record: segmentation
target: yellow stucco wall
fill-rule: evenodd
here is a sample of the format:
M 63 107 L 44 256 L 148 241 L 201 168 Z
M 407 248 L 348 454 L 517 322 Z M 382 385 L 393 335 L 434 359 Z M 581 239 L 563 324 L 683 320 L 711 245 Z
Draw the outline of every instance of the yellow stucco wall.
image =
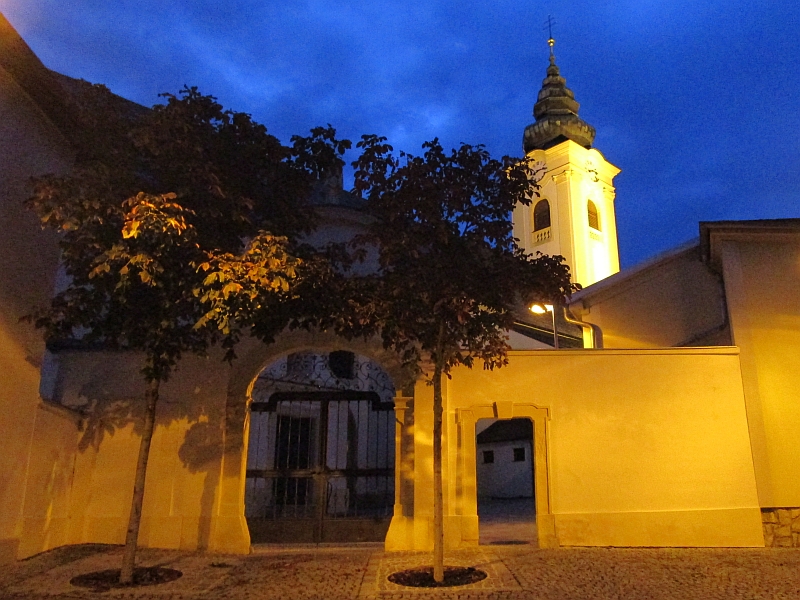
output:
M 39 369 L 27 361 L 27 356 L 19 343 L 0 328 L 0 413 L 0 435 L 3 451 L 0 455 L 0 561 L 8 561 L 63 544 L 67 537 L 66 520 L 70 498 L 71 476 L 77 439 L 77 424 L 65 411 L 52 410 L 40 402 L 38 395 Z
M 485 417 L 529 417 L 534 419 L 537 502 L 540 541 L 545 545 L 759 546 L 763 544 L 737 350 L 720 349 L 529 351 L 513 352 L 508 366 L 494 372 L 458 369 L 446 384 L 445 463 L 445 503 L 447 546 L 477 545 L 478 537 L 475 467 L 475 421 Z M 246 430 L 246 387 L 262 364 L 246 355 L 231 368 L 215 359 L 187 358 L 163 391 L 151 454 L 140 543 L 144 546 L 248 552 L 249 538 L 242 513 Z M 114 402 L 128 399 L 134 407 L 142 396 L 137 357 L 126 353 L 63 353 L 62 366 L 69 374 L 59 394 L 65 403 L 95 402 L 97 419 L 88 419 L 83 432 L 105 431 L 74 453 L 72 482 L 64 475 L 66 468 L 35 478 L 37 491 L 59 486 L 70 488 L 67 504 L 40 492 L 42 506 L 30 504 L 31 515 L 26 519 L 26 555 L 45 544 L 92 542 L 122 543 L 128 511 L 138 437 L 130 414 Z M 428 549 L 432 540 L 431 387 L 420 383 L 413 399 L 398 400 L 401 444 L 397 514 L 387 539 L 387 549 Z M 75 437 L 55 438 L 48 443 L 67 447 Z M 54 431 L 53 424 L 42 420 L 42 431 Z M 65 457 L 48 463 L 69 465 L 70 456 Z M 62 418 L 48 412 L 45 419 Z
M 496 371 L 457 369 L 446 385 L 446 410 L 445 443 L 450 455 L 445 464 L 447 541 L 450 547 L 477 544 L 475 490 L 475 420 L 489 415 L 504 418 L 535 415 L 537 505 L 540 539 L 551 545 L 763 546 L 763 540 L 737 350 L 730 348 L 713 349 L 544 351 L 513 352 L 508 366 Z M 432 543 L 427 538 L 431 489 L 429 424 L 425 416 L 431 389 L 423 384 L 416 389 L 415 513 L 414 537 L 396 527 L 386 547 L 401 550 L 400 541 L 422 550 Z M 543 527 L 552 527 L 552 541 Z
M 186 356 L 166 384 L 162 386 L 148 468 L 139 543 L 146 547 L 204 549 L 220 552 L 248 553 L 251 545 L 244 513 L 244 494 L 249 395 L 252 382 L 263 368 L 288 352 L 306 349 L 331 350 L 345 347 L 380 361 L 395 381 L 403 381 L 397 358 L 384 349 L 379 340 L 344 342 L 332 335 L 299 331 L 285 334 L 270 346 L 253 339 L 244 340 L 237 349 L 239 357 L 231 366 L 222 361 L 222 352 L 213 350 L 208 358 Z M 74 472 L 67 515 L 68 535 L 63 543 L 123 543 L 129 514 L 145 387 L 139 372 L 143 357 L 131 352 L 65 351 L 58 354 L 59 372 L 54 401 L 86 413 L 80 433 L 73 434 Z
M 250 541 L 239 532 L 215 542 L 215 521 L 220 515 L 219 498 L 227 492 L 221 476 L 225 446 L 226 407 L 230 367 L 216 355 L 208 358 L 186 357 L 167 383 L 162 385 L 148 467 L 140 540 L 142 546 L 170 548 L 248 551 Z M 139 446 L 144 387 L 140 373 L 141 356 L 133 353 L 111 352 L 64 352 L 59 356 L 62 382 L 58 391 L 58 401 L 87 411 L 76 460 L 75 500 L 71 506 L 71 542 L 123 543 L 129 514 L 136 458 Z M 237 489 L 244 484 L 237 478 L 227 483 Z
M 11 560 L 20 554 L 43 550 L 61 543 L 65 535 L 62 520 L 68 500 L 69 480 L 64 473 L 75 445 L 76 426 L 71 418 L 39 409 L 39 371 L 44 351 L 42 335 L 29 325 L 19 323 L 19 318 L 48 301 L 52 290 L 58 254 L 54 238 L 41 231 L 35 217 L 22 205 L 29 192 L 29 178 L 34 175 L 67 170 L 71 162 L 71 151 L 63 136 L 7 72 L 0 67 L 0 242 L 0 404 L 0 438 L 4 447 L 0 457 L 0 563 Z M 29 457 L 29 448 L 37 448 L 36 457 Z
M 17 528 L 19 543 L 16 557 L 23 558 L 42 551 L 72 542 L 70 510 L 74 502 L 73 493 L 76 454 L 77 426 L 76 419 L 57 408 L 41 404 L 36 409 L 30 440 L 30 452 L 25 454 L 25 481 L 21 488 L 25 494 L 21 520 Z
M 735 343 L 741 348 L 742 372 L 761 505 L 765 507 L 800 507 L 800 367 L 800 234 L 777 240 L 764 237 L 760 239 L 735 238 L 722 242 L 721 254 L 727 300 Z
M 730 345 L 731 341 L 726 323 L 726 312 L 722 284 L 717 275 L 701 261 L 699 245 L 695 244 L 620 273 L 585 289 L 572 297 L 571 310 L 582 319 L 602 327 L 605 348 L 652 348 L 685 345 L 695 346 Z

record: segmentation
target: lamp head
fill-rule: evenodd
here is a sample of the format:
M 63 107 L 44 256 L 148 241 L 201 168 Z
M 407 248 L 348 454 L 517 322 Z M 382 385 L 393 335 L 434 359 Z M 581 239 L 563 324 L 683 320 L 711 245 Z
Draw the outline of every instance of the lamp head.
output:
M 544 304 L 536 303 L 530 306 L 531 313 L 539 314 L 544 314 L 547 312 L 553 312 L 553 304 Z

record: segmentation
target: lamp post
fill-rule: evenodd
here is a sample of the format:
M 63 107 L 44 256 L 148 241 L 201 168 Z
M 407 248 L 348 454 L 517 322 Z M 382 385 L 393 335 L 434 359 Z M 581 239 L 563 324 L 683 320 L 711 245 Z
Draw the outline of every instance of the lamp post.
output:
M 541 304 L 537 303 L 530 306 L 530 311 L 536 314 L 544 314 L 547 312 L 551 312 L 554 340 L 554 349 L 559 349 L 559 345 L 555 311 L 554 309 L 554 305 L 550 304 Z

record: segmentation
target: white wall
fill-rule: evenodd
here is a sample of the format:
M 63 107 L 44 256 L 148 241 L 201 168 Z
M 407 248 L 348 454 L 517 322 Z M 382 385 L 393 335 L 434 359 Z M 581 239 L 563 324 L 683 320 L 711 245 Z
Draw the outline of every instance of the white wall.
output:
M 517 441 L 477 444 L 477 469 L 478 497 L 495 498 L 533 498 L 533 477 L 531 447 L 530 441 L 522 440 Z M 514 462 L 514 448 L 523 448 L 525 453 L 525 460 Z M 483 458 L 483 452 L 488 450 L 494 452 L 494 463 L 485 464 Z

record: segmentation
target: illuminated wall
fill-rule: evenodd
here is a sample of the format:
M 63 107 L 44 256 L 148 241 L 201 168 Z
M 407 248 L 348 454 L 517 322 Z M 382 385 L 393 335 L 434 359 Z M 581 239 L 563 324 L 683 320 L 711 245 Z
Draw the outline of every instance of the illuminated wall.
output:
M 584 148 L 570 139 L 546 150 L 534 150 L 527 155 L 540 174 L 540 198 L 534 199 L 529 207 L 518 205 L 514 212 L 514 234 L 527 251 L 563 256 L 572 269 L 573 281 L 587 286 L 619 271 L 619 263 L 614 202 L 615 194 L 613 178 L 621 171 L 606 160 L 598 150 Z M 549 203 L 551 226 L 534 231 L 534 212 L 537 202 L 544 200 Z M 596 219 L 589 217 L 590 201 L 595 209 Z
M 9 73 L 0 66 L 0 273 L 0 425 L 1 450 L 0 455 L 0 563 L 11 560 L 20 554 L 21 545 L 41 550 L 61 544 L 65 538 L 64 521 L 71 482 L 72 458 L 77 438 L 76 424 L 66 411 L 50 410 L 41 406 L 39 398 L 39 371 L 44 353 L 43 336 L 32 327 L 19 321 L 20 317 L 47 303 L 51 294 L 58 257 L 55 239 L 41 231 L 36 218 L 22 204 L 30 193 L 29 180 L 32 175 L 66 171 L 72 160 L 69 144 L 49 119 Z M 35 517 L 39 524 L 32 529 L 24 524 L 23 516 Z M 3 20 L 0 24 L 0 34 L 7 35 Z M 24 537 L 30 543 L 20 543 Z
M 458 369 L 446 384 L 445 461 L 445 505 L 448 548 L 478 544 L 475 424 L 481 418 L 527 417 L 533 419 L 537 518 L 542 545 L 762 546 L 763 542 L 737 350 L 729 348 L 714 349 L 531 351 L 512 352 L 510 365 L 496 371 Z M 140 541 L 145 546 L 247 553 L 249 545 L 243 498 L 249 383 L 262 367 L 288 348 L 304 347 L 281 339 L 274 348 L 251 343 L 231 368 L 214 358 L 184 360 L 177 375 L 164 387 L 152 448 Z M 87 441 L 75 455 L 72 489 L 67 508 L 59 509 L 70 521 L 61 543 L 99 542 L 123 543 L 138 439 L 134 423 L 141 396 L 137 356 L 117 353 L 62 353 L 64 375 L 59 397 L 66 405 L 95 404 L 95 408 L 83 428 Z M 423 550 L 432 544 L 432 388 L 420 382 L 413 399 L 399 397 L 396 402 L 398 463 L 395 514 L 385 546 L 390 550 Z M 31 554 L 44 521 L 34 515 L 26 520 Z M 379 358 L 375 349 L 353 348 Z M 312 347 L 326 348 L 318 341 Z
M 145 547 L 249 553 L 250 537 L 246 521 L 244 497 L 251 385 L 263 368 L 287 353 L 304 350 L 330 351 L 344 348 L 379 361 L 393 381 L 402 383 L 404 375 L 396 358 L 378 340 L 346 342 L 332 335 L 298 331 L 284 334 L 271 346 L 248 338 L 237 347 L 238 359 L 230 366 L 217 351 L 207 358 L 185 357 L 170 380 L 162 386 L 148 468 L 139 543 Z M 20 559 L 48 548 L 69 543 L 124 543 L 133 486 L 134 471 L 140 440 L 144 392 L 141 374 L 142 357 L 132 352 L 63 351 L 58 354 L 58 376 L 51 400 L 62 408 L 45 404 L 44 417 L 39 417 L 32 453 L 22 450 L 19 459 L 33 464 L 25 516 L 19 520 L 20 538 L 16 554 Z M 63 417 L 73 410 L 87 414 L 80 422 Z M 59 422 L 69 422 L 66 429 Z
M 800 508 L 800 439 L 794 434 L 800 427 L 800 376 L 797 366 L 800 362 L 800 225 L 798 220 L 768 221 L 707 223 L 701 225 L 701 241 L 619 274 L 575 295 L 571 307 L 574 313 L 602 328 L 606 347 L 633 348 L 736 344 L 741 350 L 742 375 L 760 504 L 765 509 L 777 507 Z
M 214 517 L 219 515 L 219 499 L 224 486 L 220 482 L 223 461 L 229 367 L 217 354 L 212 358 L 186 357 L 176 374 L 162 386 L 150 454 L 139 542 L 142 546 L 243 552 L 249 548 L 249 541 L 236 531 L 220 542 L 215 542 Z M 139 447 L 145 385 L 141 376 L 142 356 L 133 353 L 117 352 L 60 352 L 59 357 L 59 383 L 54 401 L 85 413 L 75 455 L 74 483 L 67 513 L 70 521 L 68 538 L 62 543 L 124 543 L 131 501 L 136 460 Z
M 722 269 L 734 343 L 741 348 L 742 373 L 761 507 L 800 507 L 800 414 L 800 279 L 800 225 L 793 233 L 783 233 L 747 231 L 736 234 L 721 232 L 719 241 L 715 241 L 716 234 L 712 232 L 712 251 Z
M 534 422 L 534 443 L 537 521 L 541 545 L 634 546 L 763 546 L 763 540 L 737 350 L 732 348 L 710 349 L 533 351 L 513 352 L 508 366 L 495 371 L 457 369 L 446 386 L 445 460 L 444 464 L 446 543 L 451 547 L 477 545 L 478 529 L 475 496 L 475 422 L 481 418 L 530 417 Z M 387 549 L 428 549 L 432 546 L 431 387 L 419 383 L 414 401 L 414 512 L 395 519 L 387 540 Z
M 721 278 L 701 260 L 699 243 L 692 243 L 619 273 L 573 295 L 570 306 L 572 312 L 584 320 L 601 326 L 605 348 L 650 348 L 684 346 L 715 346 L 732 344 L 726 311 L 725 296 Z

